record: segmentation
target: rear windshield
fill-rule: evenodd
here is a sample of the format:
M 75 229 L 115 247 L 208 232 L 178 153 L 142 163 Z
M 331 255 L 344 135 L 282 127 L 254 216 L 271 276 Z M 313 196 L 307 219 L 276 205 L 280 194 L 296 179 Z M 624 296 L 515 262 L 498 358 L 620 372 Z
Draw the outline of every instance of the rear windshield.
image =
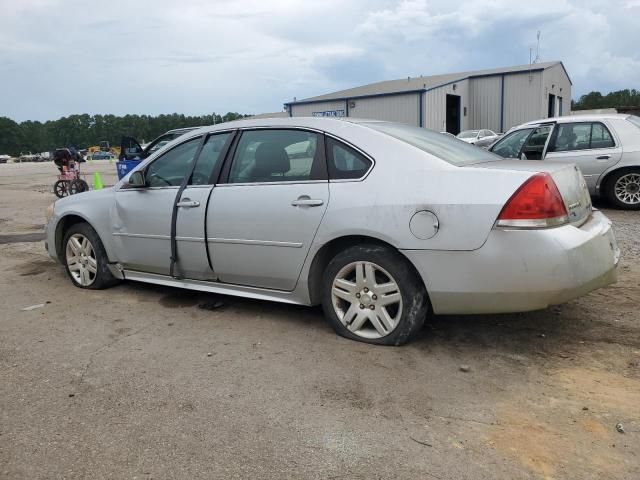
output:
M 640 117 L 633 115 L 632 115 L 627 118 L 628 122 L 629 121 L 633 124 L 639 128 L 640 128 Z
M 457 139 L 428 129 L 394 123 L 376 122 L 365 122 L 366 126 L 400 140 L 453 165 L 460 166 L 483 162 L 500 160 L 501 158 L 479 147 L 467 143 Z

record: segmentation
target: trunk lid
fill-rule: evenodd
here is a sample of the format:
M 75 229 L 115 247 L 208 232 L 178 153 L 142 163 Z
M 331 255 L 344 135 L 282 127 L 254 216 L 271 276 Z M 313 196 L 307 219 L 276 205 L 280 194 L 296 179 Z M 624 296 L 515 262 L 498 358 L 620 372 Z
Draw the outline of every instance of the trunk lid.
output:
M 592 210 L 591 200 L 586 182 L 580 170 L 575 164 L 565 163 L 547 163 L 539 161 L 529 161 L 513 159 L 501 160 L 472 165 L 473 168 L 483 168 L 530 172 L 534 174 L 540 172 L 548 173 L 554 181 L 562 197 L 569 219 L 570 223 L 580 225 L 586 221 L 590 215 Z

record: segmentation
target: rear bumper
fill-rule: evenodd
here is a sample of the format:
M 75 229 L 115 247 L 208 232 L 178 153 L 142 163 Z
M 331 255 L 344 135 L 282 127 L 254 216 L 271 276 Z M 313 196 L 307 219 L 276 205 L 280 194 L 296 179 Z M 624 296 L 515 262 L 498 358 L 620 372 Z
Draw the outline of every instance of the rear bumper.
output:
M 620 253 L 610 222 L 602 213 L 595 211 L 587 222 L 579 228 L 571 225 L 549 229 L 531 230 L 493 229 L 485 243 L 479 250 L 465 252 L 414 250 L 402 251 L 417 268 L 425 283 L 435 314 L 465 314 L 518 312 L 542 309 L 552 305 L 563 303 L 615 282 L 617 278 L 617 269 Z

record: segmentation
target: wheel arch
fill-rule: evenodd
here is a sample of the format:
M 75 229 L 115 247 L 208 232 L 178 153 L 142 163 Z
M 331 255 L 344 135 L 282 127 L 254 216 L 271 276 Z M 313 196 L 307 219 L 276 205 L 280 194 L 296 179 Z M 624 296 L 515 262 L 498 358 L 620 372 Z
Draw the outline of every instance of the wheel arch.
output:
M 326 267 L 333 257 L 341 251 L 349 247 L 365 243 L 377 245 L 385 247 L 400 253 L 408 262 L 417 278 L 421 283 L 427 294 L 427 299 L 430 311 L 433 311 L 429 295 L 423 278 L 414 265 L 398 248 L 387 242 L 378 238 L 366 235 L 345 235 L 333 239 L 324 244 L 316 253 L 310 265 L 307 281 L 310 303 L 312 306 L 321 303 L 322 289 L 322 277 Z
M 95 227 L 84 217 L 76 213 L 70 213 L 60 218 L 56 225 L 55 236 L 55 245 L 56 253 L 59 259 L 63 259 L 63 240 L 66 233 L 72 226 L 81 223 L 86 223 L 92 227 L 95 231 Z
M 599 195 L 602 197 L 606 196 L 606 189 L 608 188 L 608 184 L 615 175 L 622 172 L 627 172 L 631 171 L 640 172 L 640 165 L 627 165 L 625 166 L 620 166 L 604 173 L 600 179 L 599 184 Z

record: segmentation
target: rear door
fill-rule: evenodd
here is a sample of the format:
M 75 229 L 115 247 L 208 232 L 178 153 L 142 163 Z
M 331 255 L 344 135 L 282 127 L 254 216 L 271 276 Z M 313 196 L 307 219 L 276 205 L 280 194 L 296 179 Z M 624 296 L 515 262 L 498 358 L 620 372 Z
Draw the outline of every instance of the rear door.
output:
M 558 124 L 549 143 L 545 160 L 557 162 L 576 163 L 582 172 L 587 182 L 590 191 L 594 193 L 597 180 L 602 173 L 620 160 L 622 153 L 622 147 L 615 139 L 611 130 L 602 122 L 571 122 Z
M 234 152 L 222 175 L 223 180 L 213 190 L 206 222 L 210 258 L 217 277 L 221 282 L 289 291 L 294 289 L 308 252 L 329 201 L 329 193 L 322 135 L 308 131 L 292 129 L 260 129 L 243 131 L 234 148 Z

